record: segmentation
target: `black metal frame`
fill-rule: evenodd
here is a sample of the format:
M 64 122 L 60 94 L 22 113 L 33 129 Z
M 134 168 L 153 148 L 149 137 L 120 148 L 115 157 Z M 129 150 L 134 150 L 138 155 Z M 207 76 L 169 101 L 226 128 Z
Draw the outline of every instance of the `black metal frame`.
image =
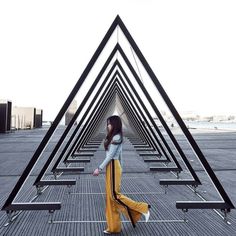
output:
M 103 121 L 106 120 L 106 117 L 111 114 L 110 110 L 107 108 L 112 107 L 112 103 L 110 102 L 108 101 L 114 98 L 114 102 L 113 103 L 115 103 L 115 97 L 114 86 L 116 85 L 112 85 L 112 91 L 106 94 L 106 96 L 101 103 L 100 107 L 97 110 L 95 114 L 92 119 L 94 119 L 94 122 L 88 122 L 87 127 L 88 125 L 88 130 L 87 135 L 85 131 L 84 133 L 84 137 L 85 135 L 84 142 L 90 141 L 88 140 L 91 138 L 92 134 L 96 132 L 96 130 L 98 130 L 100 125 L 98 124 L 102 124 Z M 104 139 L 105 135 L 105 133 L 104 132 L 102 139 Z
M 36 150 L 33 156 L 20 177 L 12 191 L 6 201 L 1 210 L 13 209 L 14 211 L 13 202 L 14 200 L 24 184 L 41 155 L 60 122 L 72 101 L 81 87 L 87 76 L 97 60 L 109 39 L 111 35 L 117 26 L 117 18 L 116 18 L 108 30 L 98 47 L 79 79 L 60 110 L 54 121 Z M 49 210 L 51 209 L 50 207 Z
M 177 202 L 176 207 L 181 209 L 198 208 L 204 208 L 204 205 L 212 208 L 216 208 L 225 210 L 229 211 L 235 208 L 233 204 L 215 174 L 204 155 L 191 134 L 173 104 L 162 86 L 153 71 L 140 50 L 131 35 L 119 16 L 118 15 L 117 23 L 129 42 L 136 54 L 149 76 L 152 80 L 156 88 L 159 92 L 178 124 L 193 150 L 195 154 L 198 158 L 217 190 L 223 201 L 216 203 L 215 201 L 213 205 L 201 201 L 197 203 L 192 204 L 192 202 L 184 201 L 186 202 Z
M 182 169 L 174 155 L 169 146 L 162 135 L 155 123 L 147 110 L 146 107 L 142 101 L 142 100 L 136 91 L 132 84 L 121 65 L 117 60 L 118 67 L 124 75 L 126 80 L 134 93 L 136 97 L 145 111 L 147 115 L 149 114 L 149 117 L 152 122 L 152 123 L 162 140 L 170 154 L 177 167 L 177 170 L 174 166 L 174 168 L 170 167 L 151 167 L 151 170 L 156 170 L 161 171 L 168 170 L 166 171 L 174 170 L 178 172 L 182 171 Z M 164 179 L 160 181 L 160 184 L 165 186 L 170 185 L 180 185 L 187 184 L 192 185 L 195 187 L 201 184 L 200 180 L 198 178 L 194 178 L 196 177 L 196 173 L 195 172 L 191 166 L 187 158 L 182 158 L 187 168 L 190 167 L 190 169 L 188 169 L 192 175 L 193 179 L 189 179 L 179 180 L 173 179 L 175 180 L 164 180 Z M 142 90 L 145 91 L 145 87 L 140 83 Z M 119 72 L 118 73 L 118 74 L 121 80 L 122 80 L 122 78 Z M 128 63 L 131 68 L 132 64 Z M 136 105 L 137 109 L 140 106 Z M 167 126 L 167 125 L 164 120 L 165 125 Z M 152 105 L 153 107 L 154 103 L 154 101 Z M 134 74 L 134 76 L 138 76 L 136 75 Z M 124 85 L 125 87 L 125 83 L 123 83 Z M 150 100 L 148 101 L 151 101 L 151 97 Z M 126 60 L 128 60 L 127 57 Z M 132 100 L 135 101 L 135 99 Z
M 136 108 L 140 113 L 142 117 L 148 126 L 149 129 L 151 133 L 155 138 L 164 155 L 167 159 L 169 162 L 170 160 L 162 145 L 159 141 L 157 137 L 146 118 L 142 111 L 138 105 L 130 90 L 125 83 L 124 80 L 118 70 L 117 72 L 118 78 L 121 80 L 122 86 L 121 84 L 120 83 L 118 79 L 118 83 L 120 86 L 120 90 L 123 91 L 123 94 L 126 98 L 126 99 L 131 105 L 131 102 L 127 95 L 127 94 L 129 94 L 129 95 L 133 102 Z M 134 88 L 126 74 L 124 74 L 126 78 L 126 80 L 129 84 L 137 99 L 146 112 L 146 108 L 143 103 L 140 97 Z M 181 166 L 178 163 L 178 162 L 173 154 L 173 159 L 175 163 L 179 170 L 182 170 Z M 126 90 L 128 92 L 126 93 L 123 89 L 122 84 Z M 147 112 L 148 117 L 150 118 L 151 116 L 149 112 Z M 167 147 L 171 150 L 168 145 L 169 144 L 165 143 L 166 147 Z M 161 160 L 159 161 L 163 161 L 165 160 Z M 138 119 L 141 120 L 141 118 Z M 121 72 L 124 73 L 126 72 Z M 133 110 L 135 110 L 134 108 Z
M 134 94 L 144 111 L 148 117 L 151 123 L 158 134 L 163 143 L 168 151 L 171 157 L 174 159 L 175 157 L 173 153 L 165 139 L 154 121 L 150 114 L 139 95 L 134 87 L 131 82 L 120 63 L 117 60 L 117 65 L 120 70 L 124 76 L 127 82 Z M 155 133 L 153 132 L 156 141 L 159 145 L 165 157 L 169 160 L 168 154 L 167 154 L 165 150 L 162 146 L 157 137 Z M 117 73 L 124 86 L 128 91 L 128 88 L 124 81 L 124 80 L 119 72 L 119 70 Z M 132 95 L 133 94 L 129 93 L 137 108 L 137 109 L 141 111 L 136 101 Z M 153 131 L 151 127 L 149 123 L 144 115 L 142 115 L 144 120 L 149 127 L 150 131 Z M 180 167 L 179 167 L 180 169 L 182 168 Z
M 76 128 L 70 139 L 67 143 L 67 147 L 64 148 L 67 149 L 71 144 L 70 149 L 66 154 L 63 162 L 66 162 L 69 157 L 74 155 L 75 151 L 79 149 L 78 148 L 76 145 L 81 144 L 81 146 L 83 146 L 82 143 L 84 138 L 79 136 L 81 135 L 85 135 L 84 131 L 86 130 L 91 133 L 93 127 L 91 127 L 95 122 L 95 125 L 98 121 L 96 119 L 97 114 L 101 105 L 98 104 L 102 102 L 100 100 L 105 96 L 106 90 L 105 90 L 101 96 L 101 98 L 94 107 L 90 115 L 87 119 L 83 127 L 80 131 L 72 146 L 71 143 L 73 140 L 78 131 L 78 127 L 76 127 Z M 96 94 L 90 104 L 87 110 L 84 114 L 85 115 L 81 118 L 81 122 L 86 118 L 84 117 L 88 115 L 87 111 L 91 109 L 92 105 L 94 105 L 97 98 L 97 94 Z M 102 84 L 98 91 L 98 92 L 104 87 L 103 84 Z M 88 144 L 89 143 L 89 139 L 84 145 Z M 107 87 L 107 89 L 110 85 L 110 82 Z M 62 157 L 63 159 L 63 155 L 61 155 L 60 158 Z M 55 166 L 52 168 L 54 169 L 56 165 L 55 163 Z M 94 127 L 97 128 L 98 130 L 98 127 Z M 63 154 L 65 153 L 64 151 Z
M 130 104 L 129 107 L 133 113 L 133 114 L 136 118 L 139 125 L 144 127 L 145 131 L 149 134 L 147 135 L 151 137 L 150 138 L 153 144 L 150 145 L 153 146 L 154 150 L 156 149 L 158 151 L 159 155 L 155 155 L 159 157 L 162 156 L 162 155 L 158 147 L 155 142 L 156 141 L 161 149 L 161 150 L 165 150 L 164 149 L 152 129 L 145 116 L 132 95 L 130 91 L 122 79 L 122 77 L 118 71 L 117 70 L 117 74 L 118 76 L 121 80 L 127 92 L 125 92 L 122 88 L 121 84 L 120 84 L 118 79 L 117 84 L 121 86 L 120 91 L 127 102 Z M 142 117 L 146 123 L 148 127 L 144 126 L 142 121 Z M 127 94 L 129 94 L 129 95 L 131 99 L 130 100 Z M 132 100 L 134 104 L 132 104 L 131 100 L 132 98 Z M 152 137 L 152 135 L 155 139 L 155 141 L 154 140 Z M 139 111 L 139 115 L 138 113 Z M 149 152 L 149 149 L 148 150 Z
M 97 126 L 98 121 L 96 120 L 96 116 L 99 115 L 98 112 L 99 111 L 101 112 L 99 109 L 102 104 L 100 104 L 107 101 L 100 101 L 105 97 L 106 99 L 105 93 L 107 92 L 106 89 L 110 87 L 112 87 L 114 75 L 113 76 L 111 80 L 108 84 L 107 87 L 101 96 L 90 115 L 83 127 L 80 131 L 79 134 L 76 139 L 73 143 L 71 146 L 71 144 L 74 138 L 78 132 L 81 125 L 87 115 L 87 111 L 91 109 L 92 105 L 94 105 L 98 97 L 97 97 L 100 93 L 101 91 L 104 87 L 110 75 L 110 72 L 103 82 L 90 104 L 90 105 L 84 114 L 76 128 L 67 143 L 67 148 L 66 146 L 60 156 L 55 163 L 52 169 L 52 172 L 56 171 L 56 169 L 68 148 L 70 146 L 69 150 L 66 154 L 63 162 L 65 163 L 69 157 L 70 156 L 74 154 L 75 150 L 79 149 L 78 148 L 77 144 L 81 144 L 82 147 L 85 143 L 84 142 L 86 139 L 86 134 L 87 134 L 92 130 L 89 126 L 88 128 L 88 124 L 90 121 L 90 125 L 96 124 Z M 98 111 L 94 111 L 97 109 Z
M 126 114 L 130 113 L 129 114 L 131 118 L 132 116 L 132 122 L 140 136 L 142 136 L 144 140 L 147 140 L 148 144 L 149 142 L 152 147 L 154 142 L 154 141 L 151 136 L 147 129 L 147 127 L 145 127 L 141 121 L 141 118 L 137 112 L 138 111 L 134 111 L 134 109 L 131 105 L 127 107 Z M 159 151 L 156 155 L 160 155 Z M 117 91 L 120 92 L 120 90 Z M 122 107 L 125 108 L 125 106 Z M 120 94 L 119 92 L 118 94 Z M 127 97 L 126 99 L 128 99 Z M 127 105 L 126 103 L 125 105 Z
M 151 79 L 177 122 L 191 147 L 206 171 L 213 183 L 222 199 L 222 201 L 214 202 L 192 202 L 185 201 L 176 203 L 176 207 L 181 209 L 198 208 L 218 208 L 226 211 L 230 211 L 230 209 L 235 208 L 233 204 L 213 171 L 199 147 L 186 126 L 163 88 L 143 55 L 124 24 L 119 16 L 117 16 L 108 30 L 100 44 L 89 62 L 75 86 L 62 107 L 48 131 L 39 145 L 33 156 L 13 189 L 1 210 L 9 211 L 21 208 L 19 203 L 14 203 L 14 200 L 24 184 L 31 172 L 56 129 L 63 116 L 79 90 L 103 49 L 117 26 L 119 27 L 127 39 Z M 187 159 L 178 144 L 154 103 L 153 108 L 162 124 L 182 158 Z M 118 46 L 118 50 L 141 88 L 144 87 L 137 74 L 128 60 L 119 44 Z M 50 210 L 52 209 L 59 209 L 60 205 L 58 204 L 47 204 L 41 205 L 37 203 L 37 205 L 40 205 L 39 210 L 42 208 Z M 22 206 L 22 210 L 32 210 L 36 208 L 36 204 L 30 206 L 30 203 L 26 208 Z M 143 90 L 146 97 L 151 105 L 153 102 L 146 90 Z
M 44 175 L 47 170 L 47 169 L 54 158 L 60 147 L 71 129 L 76 120 L 80 113 L 83 109 L 93 92 L 105 71 L 115 54 L 117 49 L 115 46 L 110 55 L 101 69 L 96 78 L 94 82 L 87 93 L 83 100 L 79 106 L 76 112 L 73 116 L 66 129 L 61 136 L 55 147 L 47 160 L 47 161 L 40 172 L 35 182 L 36 185 L 40 182 Z M 54 167 L 52 171 L 56 172 L 55 168 Z M 109 74 L 113 73 L 112 72 L 112 70 L 110 70 Z M 56 163 L 56 167 L 58 164 L 59 163 Z M 82 123 L 80 122 L 79 124 L 81 125 Z M 78 124 L 77 127 L 79 126 L 80 127 Z
M 89 132 L 91 133 L 91 129 L 90 127 L 90 131 L 86 132 L 83 133 L 81 137 L 78 137 L 76 143 L 74 144 L 73 145 L 69 152 L 70 153 L 72 153 L 72 156 L 75 152 L 76 151 L 80 151 L 82 147 L 88 143 L 91 136 L 91 134 L 89 136 Z M 105 84 L 108 80 L 110 76 L 113 71 L 114 70 L 110 70 L 110 72 L 106 77 L 101 86 L 101 89 L 103 89 Z M 90 118 L 92 119 L 88 119 L 86 124 L 83 128 L 83 130 L 87 130 L 88 129 L 87 126 L 90 121 L 90 126 L 92 126 L 94 122 L 93 121 L 94 118 Z M 114 75 L 113 75 L 110 82 L 108 84 L 105 90 L 99 100 L 98 103 L 100 103 L 100 101 L 103 97 L 105 94 L 108 87 L 111 86 L 111 82 L 113 81 L 114 77 Z M 98 93 L 94 96 L 97 97 Z M 99 128 L 97 125 L 97 129 Z M 82 129 L 81 132 L 82 134 Z M 95 128 L 94 126 L 93 128 Z
M 146 89 L 143 84 L 141 80 L 134 69 L 124 52 L 122 48 L 118 44 L 118 50 L 132 74 L 138 83 L 138 84 L 142 90 L 151 106 L 157 116 L 172 142 L 179 154 L 181 158 L 182 158 L 194 179 L 194 180 L 200 184 L 202 184 L 201 183 L 198 177 L 194 171 L 190 163 L 189 163 L 185 154 L 181 148 L 178 143 L 167 124 L 166 123 L 159 110 L 154 102 Z M 159 168 L 153 167 L 155 168 L 151 168 L 151 170 L 160 170 Z

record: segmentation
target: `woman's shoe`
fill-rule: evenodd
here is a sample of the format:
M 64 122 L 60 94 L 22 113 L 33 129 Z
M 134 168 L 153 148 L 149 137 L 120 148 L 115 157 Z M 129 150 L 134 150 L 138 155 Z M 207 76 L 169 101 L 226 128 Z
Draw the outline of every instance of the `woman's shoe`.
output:
M 145 221 L 148 222 L 150 216 L 150 212 L 149 209 L 147 213 L 143 213 L 143 214 L 145 217 Z
M 102 231 L 106 234 L 112 234 L 108 231 L 106 230 Z

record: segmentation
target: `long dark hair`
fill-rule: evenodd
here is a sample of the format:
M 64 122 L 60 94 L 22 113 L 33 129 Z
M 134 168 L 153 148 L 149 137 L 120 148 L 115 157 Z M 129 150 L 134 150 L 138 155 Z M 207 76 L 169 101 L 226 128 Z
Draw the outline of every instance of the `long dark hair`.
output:
M 104 142 L 104 146 L 105 150 L 108 150 L 108 147 L 111 142 L 114 135 L 119 134 L 120 134 L 121 138 L 121 142 L 119 143 L 121 143 L 123 139 L 122 124 L 121 118 L 118 116 L 114 115 L 107 118 L 107 127 L 109 124 L 113 127 L 112 128 L 107 134 L 106 138 Z

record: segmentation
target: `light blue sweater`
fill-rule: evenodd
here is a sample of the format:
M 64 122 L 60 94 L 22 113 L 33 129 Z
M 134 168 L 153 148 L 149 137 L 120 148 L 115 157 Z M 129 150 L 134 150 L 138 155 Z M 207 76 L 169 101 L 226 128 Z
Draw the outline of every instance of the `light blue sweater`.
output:
M 119 160 L 122 167 L 122 143 L 118 144 L 114 144 L 111 142 L 117 143 L 121 142 L 121 135 L 119 134 L 116 135 L 114 135 L 110 144 L 108 147 L 108 150 L 106 152 L 106 157 L 103 162 L 99 165 L 99 169 L 102 169 L 107 166 L 107 165 L 112 159 Z

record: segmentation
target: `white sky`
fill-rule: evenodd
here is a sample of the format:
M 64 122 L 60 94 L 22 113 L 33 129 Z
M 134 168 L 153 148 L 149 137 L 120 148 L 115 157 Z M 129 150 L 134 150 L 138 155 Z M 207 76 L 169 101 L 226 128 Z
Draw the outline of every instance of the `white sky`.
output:
M 0 99 L 8 99 L 12 101 L 14 106 L 31 106 L 44 109 L 44 120 L 53 120 L 71 91 L 115 17 L 119 14 L 175 106 L 180 113 L 184 111 L 196 111 L 202 114 L 236 114 L 235 98 L 236 82 L 236 1 L 220 0 L 201 0 L 197 1 L 185 0 L 160 1 L 156 0 L 123 0 L 116 1 L 110 0 L 62 1 L 58 0 L 52 1 L 48 0 L 38 1 L 29 0 L 30 1 L 0 1 Z

